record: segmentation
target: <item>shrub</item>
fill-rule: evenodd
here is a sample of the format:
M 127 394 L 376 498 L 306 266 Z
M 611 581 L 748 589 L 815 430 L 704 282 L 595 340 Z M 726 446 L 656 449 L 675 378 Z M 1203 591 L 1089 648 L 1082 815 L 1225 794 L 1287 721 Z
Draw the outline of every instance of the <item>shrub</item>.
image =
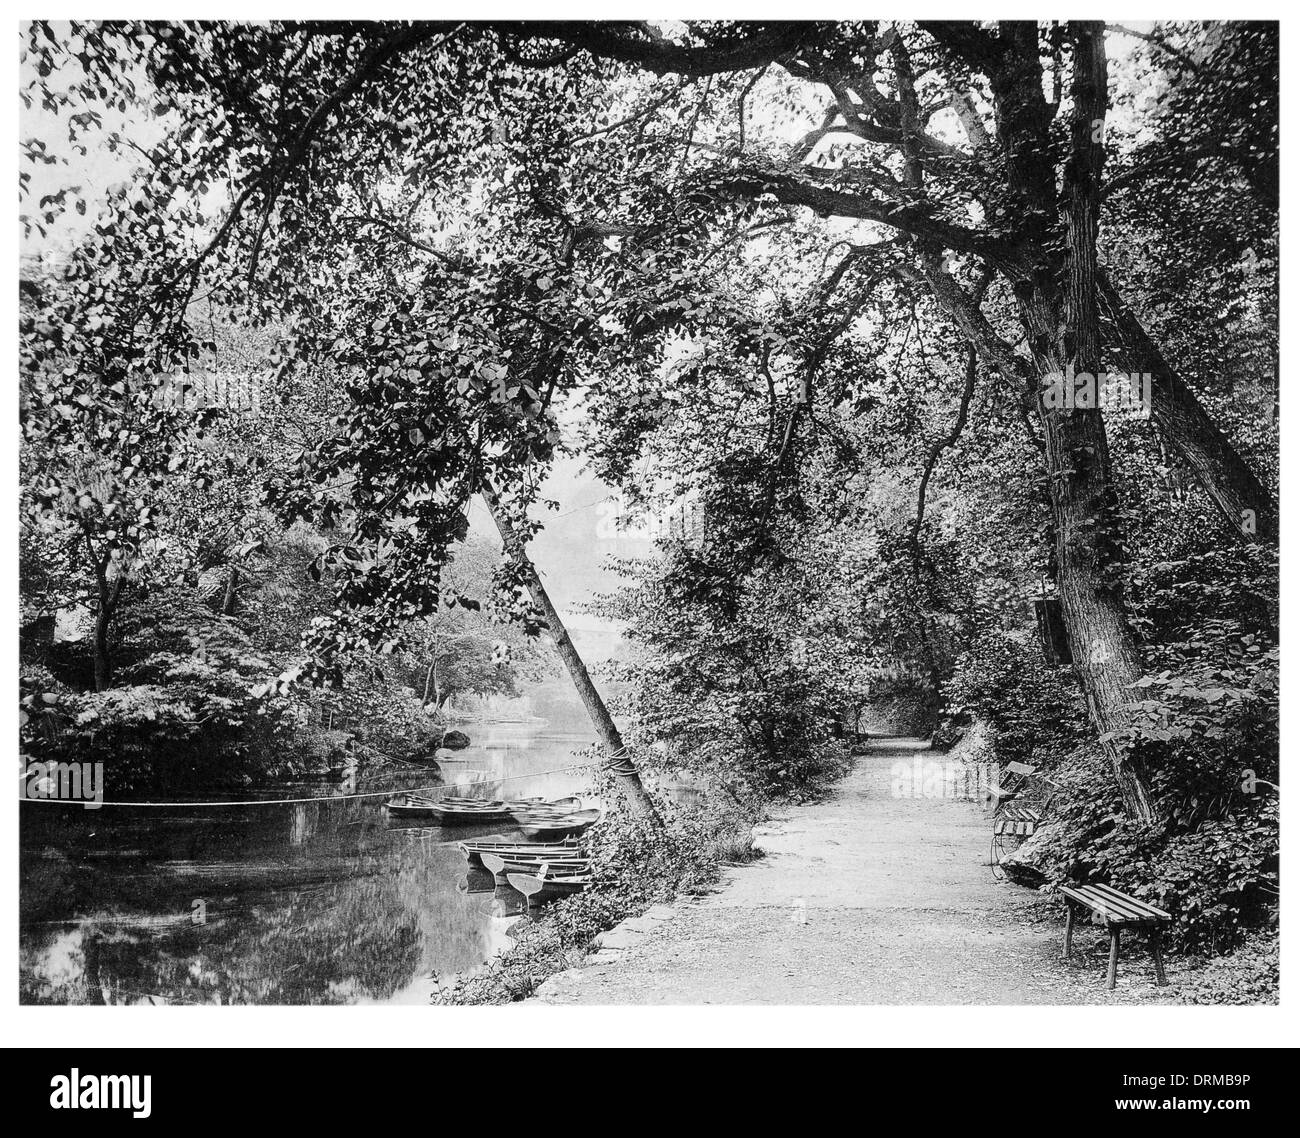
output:
M 1041 829 L 1034 845 L 1034 863 L 1053 884 L 1074 881 L 1102 881 L 1164 909 L 1172 915 L 1174 944 L 1222 950 L 1238 942 L 1248 929 L 1269 919 L 1276 902 L 1278 874 L 1277 798 L 1249 796 L 1240 788 L 1214 817 L 1196 816 L 1187 821 L 1171 815 L 1160 823 L 1146 827 L 1124 816 L 1109 763 L 1095 748 L 1078 751 L 1056 776 L 1060 789 L 1052 804 L 1052 825 Z
M 297 722 L 290 704 L 285 699 L 255 695 L 254 690 L 271 672 L 270 663 L 253 653 L 245 636 L 232 621 L 210 615 L 200 624 L 188 624 L 180 612 L 158 629 L 158 650 L 124 665 L 118 675 L 119 685 L 102 692 L 81 692 L 59 683 L 44 669 L 25 669 L 21 676 L 21 741 L 26 756 L 49 761 L 103 762 L 109 793 L 186 787 L 265 774 L 267 756 L 284 749 Z
M 944 720 L 946 725 L 963 725 L 982 719 L 993 727 L 994 753 L 999 764 L 1012 760 L 1053 765 L 1087 735 L 1088 727 L 1082 696 L 1072 668 L 1045 664 L 1036 634 L 993 629 L 977 636 L 961 657 L 948 686 Z M 939 737 L 952 738 L 951 726 L 945 726 Z

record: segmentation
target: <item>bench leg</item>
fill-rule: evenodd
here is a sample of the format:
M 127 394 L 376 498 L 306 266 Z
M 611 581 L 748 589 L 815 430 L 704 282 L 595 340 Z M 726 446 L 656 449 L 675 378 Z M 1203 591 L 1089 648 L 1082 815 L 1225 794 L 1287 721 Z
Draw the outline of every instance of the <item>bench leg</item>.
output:
M 1110 947 L 1107 988 L 1113 990 L 1116 986 L 1116 979 L 1119 954 L 1119 944 L 1120 932 L 1118 928 L 1112 927 L 1110 931 Z
M 1068 960 L 1071 956 L 1074 918 L 1074 906 L 1067 902 L 1066 905 L 1066 924 L 1064 936 L 1064 950 L 1063 954 L 1064 958 Z
M 1161 929 L 1157 926 L 1150 929 L 1148 933 L 1155 966 L 1157 984 L 1162 986 L 1167 984 L 1163 963 L 1161 947 Z

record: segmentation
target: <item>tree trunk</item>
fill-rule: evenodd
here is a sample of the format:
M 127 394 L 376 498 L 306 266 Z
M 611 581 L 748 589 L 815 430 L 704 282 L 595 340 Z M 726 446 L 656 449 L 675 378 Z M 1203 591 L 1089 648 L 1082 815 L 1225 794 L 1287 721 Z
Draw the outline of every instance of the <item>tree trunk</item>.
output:
M 109 633 L 112 621 L 126 582 L 126 573 L 120 570 L 110 583 L 108 576 L 109 560 L 105 558 L 95 563 L 98 585 L 99 607 L 96 616 L 93 640 L 93 666 L 95 689 L 99 693 L 111 687 L 112 665 L 109 644 Z
M 1145 770 L 1110 736 L 1131 724 L 1131 715 L 1123 706 L 1138 697 L 1132 685 L 1142 674 L 1141 658 L 1122 604 L 1118 558 L 1112 537 L 1116 524 L 1107 443 L 1099 411 L 1076 411 L 1067 416 L 1049 410 L 1042 413 L 1056 537 L 1057 585 L 1074 664 L 1084 691 L 1089 713 L 1112 765 L 1127 814 L 1145 822 L 1154 817 Z
M 1140 655 L 1122 603 L 1123 550 L 1102 411 L 1097 405 L 1100 385 L 1094 382 L 1092 406 L 1070 409 L 1039 399 L 1056 532 L 1057 584 L 1076 669 L 1080 677 L 1091 717 L 1113 768 L 1127 814 L 1146 823 L 1154 817 L 1146 774 L 1114 735 L 1132 722 L 1125 705 L 1136 697 L 1132 685 L 1141 675 Z M 1066 248 L 1061 333 L 1053 356 L 1068 389 L 1075 375 L 1098 375 L 1101 359 L 1096 279 L 1097 265 L 1096 243 L 1103 150 L 1099 126 L 1104 120 L 1107 103 L 1107 73 L 1102 26 L 1098 21 L 1072 24 L 1075 51 L 1072 84 L 1072 154 L 1066 168 Z
M 239 571 L 237 566 L 232 564 L 229 568 L 229 572 L 220 612 L 227 617 L 234 614 L 237 597 L 238 575 Z
M 1171 445 L 1204 488 L 1237 537 L 1248 542 L 1278 543 L 1278 511 L 1276 502 L 1226 436 L 1215 426 L 1193 391 L 1164 358 L 1158 347 L 1111 283 L 1099 273 L 1099 286 L 1103 307 L 1116 329 L 1124 359 L 1129 370 L 1151 373 L 1152 416 L 1166 432 Z
M 93 643 L 93 662 L 95 691 L 100 692 L 105 691 L 111 684 L 112 669 L 108 646 L 108 633 L 111 617 L 102 600 L 96 619 Z
M 633 812 L 657 819 L 655 807 L 627 753 L 619 731 L 541 580 L 519 536 L 492 491 L 484 486 L 482 496 L 501 536 L 506 551 L 522 574 L 533 601 L 543 612 L 556 647 L 606 752 L 605 763 L 628 806 Z
M 1143 771 L 1135 767 L 1107 735 L 1129 724 L 1122 705 L 1136 696 L 1128 686 L 1141 675 L 1140 658 L 1122 606 L 1120 550 L 1107 444 L 1101 411 L 1082 409 L 1066 412 L 1045 406 L 1030 365 L 998 338 L 972 299 L 945 274 L 925 270 L 915 275 L 926 282 L 939 305 L 968 337 L 987 364 L 1030 390 L 1044 433 L 1043 451 L 1049 477 L 1049 499 L 1055 535 L 1056 574 L 1062 601 L 1062 615 L 1092 722 L 1109 757 L 1127 810 L 1136 818 L 1151 818 L 1150 796 Z M 1040 374 L 1063 370 L 1067 361 L 1061 348 L 1060 326 L 1061 298 L 1033 288 L 1021 300 L 1021 314 Z
M 433 675 L 436 665 L 436 658 L 431 661 L 426 673 L 426 678 L 422 698 L 422 706 L 427 706 L 429 700 L 430 688 Z

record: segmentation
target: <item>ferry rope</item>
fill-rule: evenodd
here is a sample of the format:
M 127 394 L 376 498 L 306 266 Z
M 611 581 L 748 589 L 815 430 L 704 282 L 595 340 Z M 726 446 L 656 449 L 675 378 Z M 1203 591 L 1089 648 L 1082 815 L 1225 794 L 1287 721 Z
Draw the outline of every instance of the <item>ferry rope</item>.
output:
M 323 795 L 293 798 L 210 801 L 101 801 L 94 804 L 96 809 L 103 806 L 120 807 L 193 808 L 263 806 L 331 802 L 393 796 L 402 794 L 441 791 L 443 797 L 462 789 L 463 785 L 442 783 L 431 786 L 408 788 L 390 788 L 386 790 L 338 795 Z M 593 769 L 591 764 L 584 763 L 549 770 L 482 780 L 489 783 L 503 783 L 567 772 Z M 50 803 L 83 807 L 95 800 L 65 798 L 20 796 L 20 801 Z

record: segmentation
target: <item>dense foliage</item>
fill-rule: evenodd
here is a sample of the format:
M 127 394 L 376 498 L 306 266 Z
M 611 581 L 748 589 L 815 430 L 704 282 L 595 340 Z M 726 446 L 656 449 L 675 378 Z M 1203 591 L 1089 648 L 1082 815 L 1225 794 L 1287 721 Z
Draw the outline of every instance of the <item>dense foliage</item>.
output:
M 811 795 L 843 766 L 852 734 L 872 707 L 949 741 L 974 722 L 991 726 L 997 759 L 1030 759 L 1058 784 L 1037 856 L 1040 876 L 1104 879 L 1170 907 L 1184 942 L 1224 945 L 1269 916 L 1276 882 L 1277 682 L 1277 28 L 1267 24 L 1170 22 L 1138 35 L 1094 22 L 378 23 L 27 25 L 24 98 L 78 148 L 99 139 L 142 160 L 105 194 L 46 186 L 55 147 L 36 136 L 25 142 L 24 219 L 33 240 L 85 215 L 63 263 L 29 281 L 20 324 L 24 458 L 23 617 L 35 628 L 70 605 L 84 616 L 89 663 L 33 657 L 24 690 L 30 746 L 109 746 L 131 763 L 204 727 L 203 754 L 231 764 L 307 723 L 323 689 L 388 716 L 374 740 L 392 747 L 456 692 L 507 693 L 534 672 L 530 637 L 550 624 L 521 546 L 544 525 L 542 486 L 557 457 L 575 453 L 651 518 L 694 511 L 598 610 L 624 622 L 634 651 L 619 674 L 634 766 L 660 774 L 687 768 L 724 796 Z M 260 378 L 253 413 L 191 394 L 221 369 Z M 1060 383 L 1114 372 L 1140 403 L 1062 402 Z M 468 514 L 481 498 L 512 550 L 500 564 L 471 547 Z M 145 141 L 105 127 L 105 112 L 150 113 Z M 1035 604 L 1059 611 L 1062 631 L 1049 663 Z M 152 618 L 146 650 L 132 654 L 132 628 Z M 196 592 L 215 616 L 186 621 Z M 679 862 L 671 819 L 658 843 Z

